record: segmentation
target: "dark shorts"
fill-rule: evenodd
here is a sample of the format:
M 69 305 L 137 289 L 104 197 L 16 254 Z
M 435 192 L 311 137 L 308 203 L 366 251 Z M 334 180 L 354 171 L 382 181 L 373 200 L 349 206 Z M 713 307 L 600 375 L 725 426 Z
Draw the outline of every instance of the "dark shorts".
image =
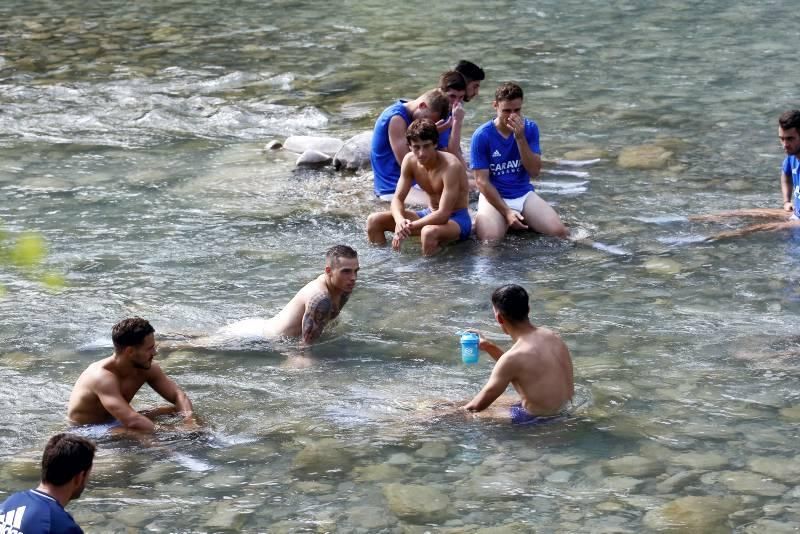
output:
M 549 416 L 537 416 L 529 413 L 522 407 L 521 402 L 515 404 L 510 407 L 511 424 L 524 425 L 532 425 L 545 424 L 564 420 L 568 416 L 567 412 L 563 411 L 555 415 Z
M 470 236 L 472 225 L 471 217 L 467 208 L 462 208 L 462 209 L 452 212 L 449 219 L 454 221 L 459 225 L 460 231 L 459 240 L 465 240 Z M 422 210 L 416 211 L 417 216 L 422 218 L 433 212 L 429 207 Z

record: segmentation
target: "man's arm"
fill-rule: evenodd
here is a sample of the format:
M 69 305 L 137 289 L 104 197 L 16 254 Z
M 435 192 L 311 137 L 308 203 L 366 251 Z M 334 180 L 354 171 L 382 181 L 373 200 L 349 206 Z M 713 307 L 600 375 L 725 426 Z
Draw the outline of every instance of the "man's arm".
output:
M 523 166 L 531 178 L 538 178 L 541 168 L 541 156 L 532 150 L 531 143 L 534 143 L 538 151 L 538 132 L 536 139 L 529 140 L 526 135 L 525 120 L 521 115 L 512 115 L 509 119 L 508 124 L 514 133 L 516 143 L 521 156 L 521 161 Z
M 466 411 L 482 411 L 491 405 L 505 391 L 513 376 L 512 371 L 512 366 L 507 359 L 499 358 L 486 385 L 464 408 Z
M 451 111 L 452 123 L 450 135 L 448 142 L 447 151 L 456 156 L 466 168 L 466 165 L 461 148 L 461 130 L 465 113 L 461 101 L 459 101 L 453 106 Z
M 155 426 L 148 418 L 136 412 L 122 396 L 118 380 L 112 376 L 103 376 L 97 380 L 94 390 L 96 395 L 107 412 L 120 422 L 127 428 L 140 431 L 151 432 L 154 430 Z
M 148 383 L 151 388 L 163 398 L 174 405 L 177 411 L 183 414 L 185 419 L 191 418 L 193 414 L 193 407 L 191 402 L 183 390 L 171 379 L 167 376 L 158 364 L 153 363 L 148 373 Z
M 419 231 L 423 226 L 435 224 L 437 225 L 446 224 L 450 217 L 458 200 L 459 194 L 463 194 L 462 193 L 458 183 L 462 180 L 466 181 L 465 172 L 463 167 L 459 162 L 449 166 L 443 176 L 443 189 L 439 201 L 438 207 L 426 216 L 411 222 L 409 226 L 412 231 Z
M 411 221 L 406 217 L 405 210 L 405 201 L 413 183 L 413 168 L 416 163 L 416 160 L 413 154 L 409 152 L 402 161 L 400 176 L 397 185 L 390 207 L 395 224 L 394 237 L 392 243 L 393 249 L 398 250 L 402 241 L 411 234 Z
M 489 175 L 489 169 L 474 169 L 474 173 L 478 189 L 485 198 L 500 214 L 504 216 L 509 227 L 516 229 L 528 229 L 527 225 L 524 224 L 522 215 L 509 208 L 502 199 L 499 193 L 490 180 Z
M 389 120 L 388 132 L 389 142 L 395 157 L 398 165 L 402 165 L 403 160 L 406 154 L 410 152 L 406 138 L 406 131 L 408 126 L 404 119 L 399 115 L 395 115 Z
M 791 177 L 784 172 L 781 172 L 781 188 L 783 204 L 783 209 L 786 211 L 793 211 L 794 207 L 792 201 L 792 181 Z
M 301 333 L 303 344 L 309 345 L 315 341 L 321 335 L 329 316 L 333 306 L 330 296 L 323 292 L 319 292 L 307 300 L 304 314 L 302 318 Z

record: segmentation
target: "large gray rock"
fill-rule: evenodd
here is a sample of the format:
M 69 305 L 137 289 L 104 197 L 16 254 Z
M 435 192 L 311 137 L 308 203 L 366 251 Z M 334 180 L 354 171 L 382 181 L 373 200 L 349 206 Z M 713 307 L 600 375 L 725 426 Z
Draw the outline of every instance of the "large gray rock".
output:
M 314 136 L 290 136 L 285 141 L 283 145 L 285 149 L 294 152 L 301 154 L 309 150 L 314 150 L 328 155 L 331 157 L 338 152 L 344 143 L 339 139 L 330 137 Z
M 367 131 L 352 137 L 346 141 L 336 153 L 333 158 L 333 163 L 336 170 L 344 170 L 351 171 L 362 170 L 371 168 L 370 159 L 370 154 L 373 132 Z
M 296 166 L 312 166 L 325 165 L 331 162 L 331 156 L 323 152 L 314 149 L 310 149 L 303 152 L 296 161 Z
M 316 475 L 320 473 L 349 472 L 351 468 L 353 459 L 346 446 L 337 440 L 330 438 L 324 438 L 309 444 L 294 457 L 293 468 L 296 472 L 301 472 L 312 475 Z
M 385 485 L 383 491 L 390 508 L 393 513 L 400 518 L 408 521 L 425 523 L 443 521 L 449 517 L 450 500 L 445 494 L 434 488 L 422 485 L 407 485 L 395 483 Z
M 644 525 L 650 529 L 660 532 L 670 532 L 716 534 L 729 533 L 731 529 L 728 523 L 728 516 L 739 508 L 739 500 L 732 497 L 689 496 L 677 499 L 646 513 L 643 520 Z

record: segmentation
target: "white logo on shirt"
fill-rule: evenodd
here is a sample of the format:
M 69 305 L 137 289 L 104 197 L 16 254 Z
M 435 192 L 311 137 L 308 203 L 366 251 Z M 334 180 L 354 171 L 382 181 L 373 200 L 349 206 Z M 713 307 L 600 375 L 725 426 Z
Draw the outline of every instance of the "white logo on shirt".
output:
M 492 155 L 493 158 L 497 158 L 501 157 L 501 152 L 500 154 L 499 150 L 495 150 Z
M 5 528 L 0 529 L 3 532 L 18 532 L 21 526 L 22 520 L 27 506 L 20 506 L 14 510 L 8 511 L 2 516 L 0 516 L 0 526 L 5 527 Z

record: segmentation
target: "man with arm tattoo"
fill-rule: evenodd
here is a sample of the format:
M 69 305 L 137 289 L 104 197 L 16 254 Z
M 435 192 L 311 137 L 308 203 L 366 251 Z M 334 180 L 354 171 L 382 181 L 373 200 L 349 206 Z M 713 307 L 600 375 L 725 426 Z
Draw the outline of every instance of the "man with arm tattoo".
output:
M 349 298 L 355 286 L 359 267 L 357 252 L 349 246 L 337 245 L 326 251 L 325 272 L 304 286 L 277 315 L 267 320 L 261 319 L 246 319 L 226 326 L 215 335 L 204 341 L 214 342 L 232 338 L 264 338 L 284 336 L 293 337 L 300 337 L 303 344 L 312 344 L 321 334 L 326 324 L 337 317 Z

